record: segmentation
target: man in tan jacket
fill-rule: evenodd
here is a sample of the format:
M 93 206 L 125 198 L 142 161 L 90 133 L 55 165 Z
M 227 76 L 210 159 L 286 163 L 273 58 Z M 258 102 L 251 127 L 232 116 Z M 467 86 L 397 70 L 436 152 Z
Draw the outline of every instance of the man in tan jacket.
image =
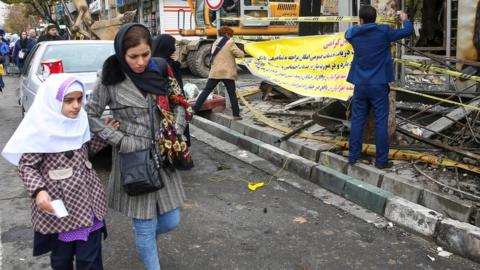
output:
M 233 35 L 233 30 L 228 27 L 222 27 L 218 32 L 220 37 L 212 44 L 211 68 L 206 86 L 205 87 L 197 99 L 193 110 L 198 113 L 206 99 L 220 81 L 223 82 L 226 87 L 231 103 L 233 118 L 236 120 L 241 120 L 240 113 L 236 92 L 235 80 L 237 79 L 237 67 L 235 62 L 235 58 L 244 58 L 244 52 L 237 47 L 234 42 L 230 39 Z

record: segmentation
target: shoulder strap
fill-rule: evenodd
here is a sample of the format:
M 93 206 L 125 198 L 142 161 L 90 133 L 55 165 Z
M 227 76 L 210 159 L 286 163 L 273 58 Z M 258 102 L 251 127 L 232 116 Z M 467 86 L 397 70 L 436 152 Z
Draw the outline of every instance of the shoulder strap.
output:
M 230 39 L 226 37 L 222 37 L 222 38 L 218 44 L 217 45 L 210 59 L 210 65 L 212 64 L 214 59 L 219 52 L 225 45 L 228 41 Z
M 154 129 L 155 129 L 154 125 L 154 121 L 153 106 L 152 95 L 150 94 L 147 95 L 148 108 L 150 124 L 151 136 L 151 141 L 152 147 L 155 143 L 155 133 Z

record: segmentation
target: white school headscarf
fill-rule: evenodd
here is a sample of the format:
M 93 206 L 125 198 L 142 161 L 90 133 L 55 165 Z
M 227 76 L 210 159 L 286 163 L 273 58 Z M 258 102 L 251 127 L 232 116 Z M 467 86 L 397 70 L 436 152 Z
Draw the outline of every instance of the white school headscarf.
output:
M 52 74 L 45 80 L 38 90 L 37 94 L 31 107 L 18 127 L 6 145 L 2 152 L 3 157 L 14 165 L 18 166 L 18 163 L 23 153 L 55 153 L 78 149 L 86 142 L 90 140 L 90 135 L 87 114 L 82 105 L 82 107 L 76 119 L 72 119 L 67 117 L 61 112 L 64 96 L 72 92 L 79 91 L 83 92 L 83 105 L 85 104 L 86 98 L 84 85 L 76 78 L 63 72 L 62 74 Z

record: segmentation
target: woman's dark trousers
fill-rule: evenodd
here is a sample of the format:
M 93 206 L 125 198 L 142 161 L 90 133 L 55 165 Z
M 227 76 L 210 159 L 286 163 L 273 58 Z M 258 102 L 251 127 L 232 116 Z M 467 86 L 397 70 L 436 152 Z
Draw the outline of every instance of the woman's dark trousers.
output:
M 193 108 L 195 112 L 198 112 L 201 108 L 206 99 L 209 95 L 212 92 L 219 82 L 223 82 L 226 87 L 229 96 L 233 114 L 233 116 L 239 116 L 240 112 L 238 102 L 236 95 L 236 88 L 234 80 L 226 79 L 208 79 L 206 86 L 200 94 L 196 101 L 194 108 Z

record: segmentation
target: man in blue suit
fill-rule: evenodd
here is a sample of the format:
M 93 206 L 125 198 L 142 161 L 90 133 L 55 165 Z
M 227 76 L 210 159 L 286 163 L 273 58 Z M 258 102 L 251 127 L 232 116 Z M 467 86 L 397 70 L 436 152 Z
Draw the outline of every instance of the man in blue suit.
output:
M 389 83 L 395 80 L 391 50 L 391 42 L 410 36 L 413 32 L 413 25 L 408 19 L 406 14 L 402 12 L 399 16 L 403 23 L 403 29 L 392 29 L 388 26 L 376 24 L 376 11 L 372 6 L 366 5 L 361 7 L 359 12 L 360 24 L 349 28 L 345 34 L 346 39 L 354 48 L 354 58 L 346 81 L 355 85 L 352 104 L 351 130 L 349 140 L 349 164 L 354 164 L 358 159 L 361 152 L 364 126 L 370 110 L 372 107 L 375 117 L 376 167 L 381 169 L 388 168 L 393 165 L 388 159 L 389 145 L 388 141 L 389 87 Z

